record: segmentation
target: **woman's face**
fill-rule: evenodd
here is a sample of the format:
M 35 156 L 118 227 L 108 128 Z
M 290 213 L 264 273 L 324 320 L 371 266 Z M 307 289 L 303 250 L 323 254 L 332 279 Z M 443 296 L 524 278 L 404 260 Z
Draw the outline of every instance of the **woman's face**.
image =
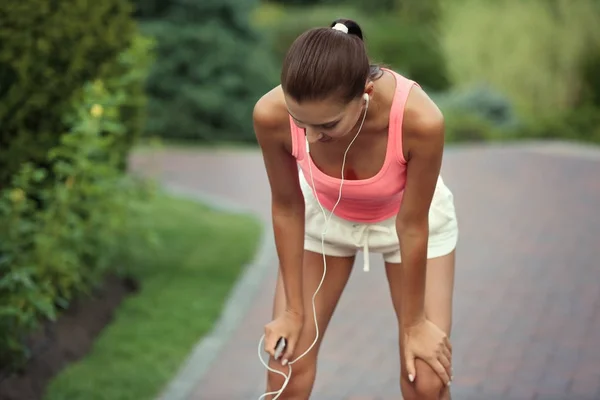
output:
M 364 110 L 365 102 L 362 97 L 355 99 L 348 103 L 344 104 L 334 99 L 314 101 L 306 101 L 299 104 L 286 95 L 286 102 L 289 113 L 297 126 L 306 130 L 306 132 L 309 142 L 313 143 L 318 141 L 325 142 L 337 140 L 352 132 L 362 115 L 362 111 Z

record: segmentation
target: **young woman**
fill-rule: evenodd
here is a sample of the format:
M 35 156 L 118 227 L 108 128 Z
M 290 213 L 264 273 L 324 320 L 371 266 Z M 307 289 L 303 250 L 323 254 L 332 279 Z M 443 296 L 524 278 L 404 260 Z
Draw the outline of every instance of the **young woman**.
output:
M 444 145 L 444 121 L 439 109 L 416 83 L 388 69 L 370 65 L 360 27 L 351 20 L 335 20 L 330 27 L 312 29 L 299 36 L 291 46 L 283 63 L 280 85 L 262 97 L 254 107 L 254 127 L 263 155 L 272 193 L 272 219 L 280 267 L 274 302 L 273 319 L 265 328 L 264 348 L 270 355 L 267 389 L 279 398 L 289 400 L 309 399 L 315 378 L 318 351 L 326 329 L 349 277 L 357 250 L 364 250 L 367 270 L 369 251 L 382 253 L 398 325 L 401 361 L 400 386 L 405 400 L 450 399 L 449 388 L 452 377 L 452 349 L 449 339 L 451 326 L 455 251 L 458 233 L 452 194 L 439 176 Z M 282 357 L 276 359 L 275 351 L 281 337 L 286 339 Z

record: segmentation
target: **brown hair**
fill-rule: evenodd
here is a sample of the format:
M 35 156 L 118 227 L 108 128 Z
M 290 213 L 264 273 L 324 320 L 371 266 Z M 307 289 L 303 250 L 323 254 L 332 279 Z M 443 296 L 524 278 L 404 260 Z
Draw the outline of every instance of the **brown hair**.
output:
M 362 95 L 368 78 L 374 78 L 382 73 L 378 66 L 370 64 L 363 38 L 362 30 L 356 22 L 346 19 L 338 19 L 333 21 L 329 28 L 313 28 L 303 33 L 293 42 L 284 59 L 281 74 L 281 82 L 283 90 L 296 101 L 300 103 L 305 100 L 322 100 L 335 95 L 346 103 Z M 338 23 L 345 25 L 348 29 L 348 33 L 331 28 Z

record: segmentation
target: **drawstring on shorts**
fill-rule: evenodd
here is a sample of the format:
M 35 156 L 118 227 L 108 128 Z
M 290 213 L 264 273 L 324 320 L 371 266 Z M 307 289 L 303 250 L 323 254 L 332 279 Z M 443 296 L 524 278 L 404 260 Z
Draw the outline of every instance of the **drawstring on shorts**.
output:
M 357 247 L 362 247 L 363 251 L 363 255 L 364 261 L 363 271 L 368 272 L 370 271 L 369 246 L 369 237 L 372 232 L 377 232 L 385 234 L 390 234 L 390 229 L 379 225 L 373 224 L 353 224 L 353 226 L 356 230 L 352 233 L 358 237 L 355 237 L 355 243 Z

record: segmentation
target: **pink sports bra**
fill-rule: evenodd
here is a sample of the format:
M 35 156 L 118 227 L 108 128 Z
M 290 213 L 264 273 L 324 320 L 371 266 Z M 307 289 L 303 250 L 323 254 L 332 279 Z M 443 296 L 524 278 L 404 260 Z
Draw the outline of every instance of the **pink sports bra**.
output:
M 387 70 L 394 75 L 396 82 L 396 88 L 390 112 L 387 148 L 383 165 L 377 174 L 370 178 L 361 180 L 344 180 L 341 199 L 334 212 L 336 216 L 348 220 L 363 223 L 374 223 L 382 221 L 398 214 L 406 181 L 406 161 L 403 156 L 402 141 L 402 128 L 405 106 L 410 90 L 416 83 L 393 71 Z M 329 210 L 333 208 L 338 199 L 341 180 L 325 174 L 314 164 L 305 146 L 305 133 L 303 129 L 298 127 L 290 117 L 292 140 L 292 153 L 296 160 L 306 181 L 312 186 L 309 167 L 310 162 L 315 186 L 313 192 L 323 207 Z

